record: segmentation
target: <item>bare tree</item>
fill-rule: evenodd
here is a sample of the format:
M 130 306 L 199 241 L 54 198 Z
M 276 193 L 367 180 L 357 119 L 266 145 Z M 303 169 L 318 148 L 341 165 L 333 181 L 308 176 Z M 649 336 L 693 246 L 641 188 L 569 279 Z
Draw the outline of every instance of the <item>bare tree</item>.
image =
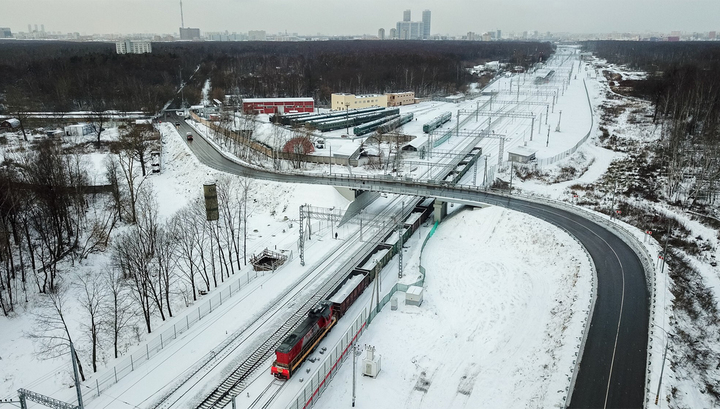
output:
M 34 313 L 35 324 L 32 331 L 25 335 L 34 342 L 36 346 L 36 351 L 41 359 L 50 359 L 59 357 L 70 353 L 70 345 L 73 341 L 67 324 L 66 315 L 66 290 L 62 287 L 58 287 L 55 292 L 48 293 L 42 296 L 38 308 Z M 85 381 L 83 367 L 78 355 L 76 353 L 76 361 L 82 381 Z
M 108 266 L 104 271 L 103 278 L 103 284 L 106 288 L 107 292 L 106 302 L 102 305 L 104 310 L 101 315 L 104 319 L 103 325 L 107 327 L 113 340 L 114 357 L 118 359 L 120 348 L 120 341 L 134 319 L 135 314 L 129 292 L 120 270 Z
M 80 291 L 79 301 L 84 313 L 86 316 L 83 326 L 91 343 L 91 359 L 93 372 L 97 372 L 98 351 L 100 340 L 100 333 L 103 316 L 102 317 L 104 303 L 107 296 L 107 289 L 99 275 L 91 274 L 77 277 L 77 285 Z

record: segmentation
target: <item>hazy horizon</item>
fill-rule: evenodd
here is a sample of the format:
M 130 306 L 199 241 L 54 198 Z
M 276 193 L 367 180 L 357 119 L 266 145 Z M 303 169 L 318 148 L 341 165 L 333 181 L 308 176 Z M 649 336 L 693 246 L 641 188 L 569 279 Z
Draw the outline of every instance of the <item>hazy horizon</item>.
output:
M 469 31 L 480 32 L 501 29 L 504 33 L 525 31 L 585 33 L 636 32 L 697 32 L 720 31 L 720 0 L 605 0 L 601 1 L 549 0 L 542 2 L 527 0 L 514 0 L 491 4 L 465 0 L 447 0 L 441 5 L 435 1 L 423 0 L 390 3 L 379 0 L 365 0 L 350 3 L 326 0 L 307 0 L 304 4 L 282 0 L 216 0 L 210 3 L 199 0 L 183 0 L 185 26 L 201 28 L 201 32 L 264 30 L 269 33 L 285 32 L 306 35 L 345 35 L 376 34 L 379 27 L 389 31 L 402 17 L 404 10 L 411 9 L 413 21 L 419 21 L 423 10 L 428 9 L 432 12 L 431 33 L 456 36 L 465 34 Z M 2 4 L 3 15 L 0 19 L 0 27 L 10 27 L 13 32 L 27 32 L 27 24 L 45 26 L 46 32 L 78 32 L 86 34 L 177 33 L 181 23 L 179 0 L 24 0 Z

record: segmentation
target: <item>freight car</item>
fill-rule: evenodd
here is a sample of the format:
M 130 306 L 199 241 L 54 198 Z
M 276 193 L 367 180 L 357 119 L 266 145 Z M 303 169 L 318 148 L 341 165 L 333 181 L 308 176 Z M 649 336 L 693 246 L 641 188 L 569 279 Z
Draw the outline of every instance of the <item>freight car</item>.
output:
M 366 257 L 357 266 L 326 298 L 310 310 L 307 317 L 291 334 L 287 336 L 276 350 L 276 359 L 271 367 L 271 373 L 278 379 L 289 379 L 312 351 L 322 340 L 336 323 L 347 311 L 398 251 L 397 232 L 392 232 L 385 242 L 379 245 Z M 420 223 L 432 213 L 433 199 L 426 199 L 415 207 L 413 213 L 406 219 L 402 233 L 404 243 L 418 227 Z

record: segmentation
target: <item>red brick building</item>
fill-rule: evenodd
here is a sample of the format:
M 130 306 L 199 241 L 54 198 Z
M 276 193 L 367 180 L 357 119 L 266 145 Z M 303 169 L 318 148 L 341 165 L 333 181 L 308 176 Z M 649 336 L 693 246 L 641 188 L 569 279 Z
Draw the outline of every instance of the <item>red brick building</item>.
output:
M 304 97 L 302 98 L 247 98 L 242 100 L 243 112 L 252 112 L 260 114 L 291 113 L 314 112 L 314 98 Z

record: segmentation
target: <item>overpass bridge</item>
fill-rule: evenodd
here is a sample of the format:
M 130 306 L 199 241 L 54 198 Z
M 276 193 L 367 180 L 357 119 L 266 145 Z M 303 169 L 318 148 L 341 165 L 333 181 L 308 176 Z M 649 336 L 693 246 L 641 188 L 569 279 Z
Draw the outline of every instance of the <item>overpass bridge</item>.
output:
M 383 176 L 349 176 L 341 175 L 323 176 L 278 172 L 240 162 L 200 135 L 187 145 L 202 163 L 219 171 L 246 177 L 285 183 L 299 183 L 346 187 L 359 190 L 436 198 L 439 206 L 448 202 L 495 205 L 532 215 L 562 228 L 578 239 L 591 255 L 597 271 L 597 297 L 582 355 L 578 357 L 579 365 L 574 375 L 570 407 L 608 408 L 613 407 L 643 407 L 645 402 L 647 353 L 649 318 L 649 294 L 651 262 L 638 243 L 621 232 L 620 228 L 589 212 L 557 202 L 546 201 L 483 189 L 476 186 L 453 185 L 443 181 L 422 181 Z M 189 125 L 181 123 L 181 133 L 190 132 L 197 134 Z

